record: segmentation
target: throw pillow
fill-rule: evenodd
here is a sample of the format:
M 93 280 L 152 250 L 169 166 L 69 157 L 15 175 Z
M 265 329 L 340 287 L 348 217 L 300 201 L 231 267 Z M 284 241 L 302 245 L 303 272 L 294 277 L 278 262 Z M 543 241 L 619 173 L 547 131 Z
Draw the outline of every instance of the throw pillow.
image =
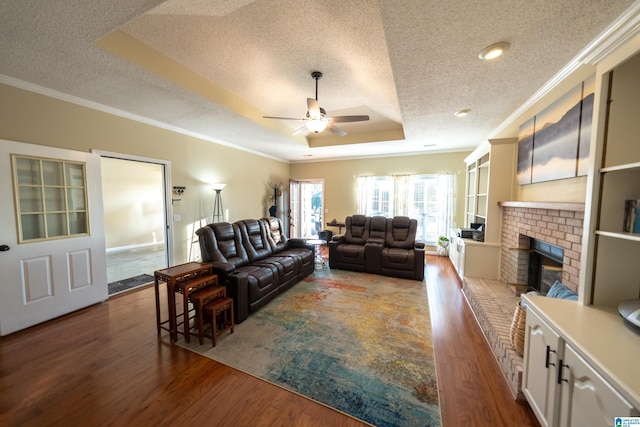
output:
M 552 298 L 557 298 L 562 299 L 573 300 L 578 301 L 578 295 L 561 283 L 557 279 L 550 289 L 546 296 Z

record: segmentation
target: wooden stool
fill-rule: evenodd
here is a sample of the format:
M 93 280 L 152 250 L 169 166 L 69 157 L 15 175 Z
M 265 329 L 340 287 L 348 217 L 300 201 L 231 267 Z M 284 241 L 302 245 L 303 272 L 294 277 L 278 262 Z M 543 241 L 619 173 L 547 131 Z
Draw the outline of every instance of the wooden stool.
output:
M 204 310 L 211 316 L 212 330 L 212 346 L 215 347 L 217 337 L 228 330 L 232 333 L 234 332 L 234 324 L 233 299 L 224 297 L 214 300 L 208 303 L 204 306 Z M 218 325 L 218 317 L 221 317 L 221 323 Z
M 226 296 L 226 287 L 214 285 L 203 288 L 191 293 L 189 299 L 195 308 L 196 314 L 196 322 L 198 329 L 199 344 L 203 345 L 203 316 L 204 306 L 210 302 L 217 299 L 224 299 Z

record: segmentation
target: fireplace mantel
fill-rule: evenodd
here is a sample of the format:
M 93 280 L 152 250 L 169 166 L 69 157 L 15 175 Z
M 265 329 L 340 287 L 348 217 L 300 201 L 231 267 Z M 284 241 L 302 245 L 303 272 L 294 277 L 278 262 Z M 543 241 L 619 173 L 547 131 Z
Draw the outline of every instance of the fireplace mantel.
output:
M 502 201 L 498 202 L 499 206 L 504 207 L 529 208 L 540 209 L 546 209 L 561 210 L 581 212 L 585 212 L 585 203 L 573 202 L 543 202 L 521 201 Z

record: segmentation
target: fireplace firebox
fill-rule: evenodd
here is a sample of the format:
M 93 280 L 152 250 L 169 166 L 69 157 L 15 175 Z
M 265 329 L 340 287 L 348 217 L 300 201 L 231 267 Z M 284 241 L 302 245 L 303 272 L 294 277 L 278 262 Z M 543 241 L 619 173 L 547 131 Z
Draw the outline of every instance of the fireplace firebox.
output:
M 556 280 L 562 282 L 562 277 L 564 250 L 561 248 L 538 239 L 530 238 L 530 250 L 528 274 L 528 286 L 544 294 L 547 293 Z

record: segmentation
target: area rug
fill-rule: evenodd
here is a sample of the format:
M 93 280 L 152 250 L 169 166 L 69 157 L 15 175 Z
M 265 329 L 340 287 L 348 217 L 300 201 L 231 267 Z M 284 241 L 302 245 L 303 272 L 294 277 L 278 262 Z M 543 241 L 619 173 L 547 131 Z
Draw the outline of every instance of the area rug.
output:
M 220 337 L 214 349 L 209 338 L 201 347 L 195 338 L 188 344 L 183 340 L 178 343 L 190 350 L 298 393 L 376 426 L 441 426 L 426 287 L 424 282 L 391 278 L 369 274 L 327 269 L 316 272 L 281 295 L 237 326 L 234 333 Z
M 146 274 L 142 274 L 134 277 L 113 282 L 108 284 L 108 295 L 112 295 L 121 292 L 146 284 L 150 283 L 154 281 L 154 277 Z

